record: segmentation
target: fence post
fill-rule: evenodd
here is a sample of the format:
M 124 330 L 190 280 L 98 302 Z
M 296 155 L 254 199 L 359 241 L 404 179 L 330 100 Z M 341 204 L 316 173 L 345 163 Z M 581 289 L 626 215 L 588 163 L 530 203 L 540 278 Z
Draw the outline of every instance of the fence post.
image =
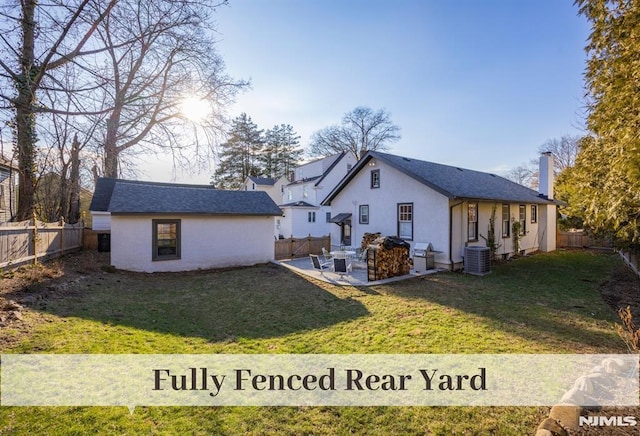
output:
M 34 260 L 33 264 L 36 265 L 38 261 L 37 244 L 38 233 L 37 228 L 37 221 L 35 217 L 35 211 L 34 211 L 32 220 L 33 226 L 32 238 L 33 242 L 33 250 Z
M 64 253 L 65 248 L 64 241 L 65 237 L 64 239 L 66 229 L 65 224 L 64 218 L 61 218 L 60 223 L 61 228 L 60 231 L 60 249 L 62 252 L 63 255 Z

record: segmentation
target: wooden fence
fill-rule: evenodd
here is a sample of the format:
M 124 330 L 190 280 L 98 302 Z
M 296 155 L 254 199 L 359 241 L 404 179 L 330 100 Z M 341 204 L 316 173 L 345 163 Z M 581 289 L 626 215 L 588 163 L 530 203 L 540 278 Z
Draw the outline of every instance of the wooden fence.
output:
M 36 221 L 25 221 L 14 223 L 3 223 L 0 227 L 0 268 L 13 267 L 40 260 L 44 260 L 60 256 L 69 251 L 82 248 L 83 230 L 83 224 L 47 223 Z
M 569 232 L 561 231 L 557 231 L 557 239 L 556 244 L 558 248 L 583 248 L 587 247 L 592 248 L 603 248 L 612 249 L 613 245 L 612 241 L 604 238 L 595 238 L 587 234 L 583 230 Z
M 632 250 L 618 250 L 619 255 L 628 266 L 633 270 L 636 275 L 640 276 L 640 252 L 636 250 Z
M 330 236 L 318 237 L 313 237 L 309 236 L 304 238 L 292 238 L 276 240 L 275 243 L 275 251 L 274 256 L 276 260 L 287 259 L 307 256 L 310 254 L 322 254 L 322 247 L 330 251 Z

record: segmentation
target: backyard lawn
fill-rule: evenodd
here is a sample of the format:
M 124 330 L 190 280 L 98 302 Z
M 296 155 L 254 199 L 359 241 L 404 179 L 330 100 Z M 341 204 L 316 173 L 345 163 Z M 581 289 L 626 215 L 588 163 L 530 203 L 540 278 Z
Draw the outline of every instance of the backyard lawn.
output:
M 376 353 L 626 353 L 626 347 L 615 331 L 616 315 L 600 296 L 599 285 L 621 269 L 621 263 L 615 255 L 576 251 L 563 251 L 517 259 L 494 267 L 492 275 L 480 277 L 447 272 L 374 287 L 337 287 L 318 281 L 311 281 L 275 265 L 182 274 L 137 274 L 114 271 L 96 264 L 65 261 L 53 265 L 53 279 L 32 283 L 26 291 L 14 291 L 2 296 L 19 301 L 31 293 L 21 321 L 0 329 L 0 352 L 5 353 Z M 134 434 L 443 434 L 532 434 L 549 409 L 541 407 L 138 407 L 132 416 L 125 407 L 102 407 L 38 408 L 0 407 L 0 434 L 76 434 L 99 433 Z

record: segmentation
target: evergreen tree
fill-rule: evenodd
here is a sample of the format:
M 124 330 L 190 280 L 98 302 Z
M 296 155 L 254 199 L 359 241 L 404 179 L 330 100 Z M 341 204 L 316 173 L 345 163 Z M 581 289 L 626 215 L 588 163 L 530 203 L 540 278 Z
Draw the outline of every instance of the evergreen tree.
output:
M 248 176 L 257 176 L 262 174 L 260 156 L 263 146 L 263 133 L 246 113 L 242 114 L 233 120 L 228 140 L 221 147 L 221 151 L 219 155 L 219 162 L 213 178 L 214 185 L 220 189 L 240 189 Z
M 268 177 L 278 178 L 289 173 L 300 161 L 303 151 L 299 146 L 299 141 L 300 137 L 290 125 L 281 124 L 276 125 L 265 133 L 265 145 L 261 157 L 261 161 L 263 165 L 264 175 Z
M 570 176 L 583 210 L 585 224 L 597 233 L 613 233 L 620 244 L 640 244 L 640 134 L 640 76 L 637 71 L 640 52 L 640 2 L 635 0 L 628 1 L 618 0 L 576 0 L 580 13 L 591 22 L 591 32 L 586 49 L 588 57 L 585 75 L 588 103 L 587 126 L 593 137 L 582 142 L 575 167 Z

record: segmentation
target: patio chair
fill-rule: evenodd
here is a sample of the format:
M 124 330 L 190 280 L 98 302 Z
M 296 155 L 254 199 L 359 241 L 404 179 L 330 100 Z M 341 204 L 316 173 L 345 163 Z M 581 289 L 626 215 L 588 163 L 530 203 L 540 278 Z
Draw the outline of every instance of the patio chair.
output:
M 360 252 L 354 260 L 355 263 L 354 268 L 359 268 L 366 267 L 367 261 L 367 254 L 368 248 L 366 248 L 360 251 Z
M 309 255 L 311 260 L 313 269 L 318 270 L 322 273 L 327 269 L 330 269 L 331 262 L 321 262 L 319 256 L 317 255 L 311 254 Z
M 333 263 L 334 267 L 334 271 L 342 276 L 352 271 L 352 266 L 349 259 L 347 258 L 335 258 L 334 256 Z
M 322 247 L 322 251 L 325 262 L 331 262 L 333 257 L 324 247 Z

